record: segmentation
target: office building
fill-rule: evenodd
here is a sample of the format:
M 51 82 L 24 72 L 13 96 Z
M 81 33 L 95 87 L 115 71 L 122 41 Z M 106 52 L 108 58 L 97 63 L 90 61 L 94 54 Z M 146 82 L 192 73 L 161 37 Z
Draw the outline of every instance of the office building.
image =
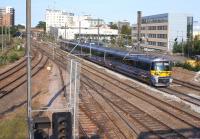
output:
M 14 8 L 10 7 L 3 7 L 5 8 L 0 8 L 0 26 L 6 26 L 6 27 L 10 26 L 14 26 L 15 24 L 15 12 Z
M 193 33 L 193 18 L 191 15 L 187 14 L 180 14 L 166 13 L 164 14 L 160 14 L 148 16 L 145 16 L 141 18 L 141 29 L 140 38 L 142 39 L 141 44 L 140 46 L 145 48 L 148 49 L 155 49 L 165 51 L 172 52 L 174 43 L 175 43 L 175 40 L 179 42 L 186 41 L 189 39 L 192 39 Z M 132 32 L 133 38 L 134 40 L 138 41 L 138 33 L 137 24 L 135 24 L 134 23 Z

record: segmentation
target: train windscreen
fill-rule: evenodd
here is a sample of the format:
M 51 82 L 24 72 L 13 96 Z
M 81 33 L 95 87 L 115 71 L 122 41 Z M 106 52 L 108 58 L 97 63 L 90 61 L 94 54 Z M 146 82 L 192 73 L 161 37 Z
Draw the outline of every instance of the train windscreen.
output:
M 154 62 L 156 63 L 152 63 L 152 67 L 151 70 L 164 71 L 170 71 L 171 69 L 171 67 L 170 62 Z

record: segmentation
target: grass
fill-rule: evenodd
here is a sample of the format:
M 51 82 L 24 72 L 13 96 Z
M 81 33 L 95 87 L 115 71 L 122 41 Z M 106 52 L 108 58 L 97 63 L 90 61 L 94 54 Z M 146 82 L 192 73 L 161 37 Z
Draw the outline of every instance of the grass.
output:
M 27 131 L 28 133 L 27 129 L 26 114 L 25 110 L 20 110 L 20 112 L 18 112 L 13 116 L 11 118 L 7 118 L 4 120 L 1 119 L 0 124 L 0 139 L 26 139 L 27 137 Z

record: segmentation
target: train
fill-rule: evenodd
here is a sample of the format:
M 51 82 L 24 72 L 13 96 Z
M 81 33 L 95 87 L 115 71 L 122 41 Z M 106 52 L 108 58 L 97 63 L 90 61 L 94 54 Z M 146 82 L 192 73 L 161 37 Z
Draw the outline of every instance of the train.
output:
M 70 52 L 81 57 L 85 59 L 103 66 L 113 70 L 121 73 L 129 77 L 135 78 L 152 86 L 159 87 L 165 87 L 169 86 L 172 82 L 173 80 L 171 74 L 172 76 L 172 62 L 168 59 L 167 58 L 150 55 L 145 54 L 137 53 L 130 54 L 126 51 L 105 47 L 103 45 L 99 46 L 99 44 L 93 43 L 78 43 L 75 41 L 70 41 L 60 40 L 60 47 L 62 50 Z

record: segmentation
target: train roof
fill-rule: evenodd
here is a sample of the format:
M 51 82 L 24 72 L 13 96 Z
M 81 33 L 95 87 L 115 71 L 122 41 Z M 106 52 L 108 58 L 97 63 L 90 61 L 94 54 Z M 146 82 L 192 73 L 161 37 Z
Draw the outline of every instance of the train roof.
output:
M 149 63 L 159 61 L 168 61 L 170 60 L 164 57 L 157 56 L 144 54 L 140 53 L 131 53 L 130 55 L 128 51 L 127 51 L 115 49 L 101 46 L 96 45 L 96 44 L 85 43 L 81 43 L 79 44 L 78 45 L 84 47 L 85 47 L 89 49 L 91 48 L 93 50 L 100 51 L 98 52 L 103 52 L 114 55 L 124 58 L 125 56 L 125 60 L 132 60 L 143 61 Z M 61 41 L 65 43 L 70 43 L 74 45 L 77 45 L 77 44 L 78 43 L 77 42 Z

